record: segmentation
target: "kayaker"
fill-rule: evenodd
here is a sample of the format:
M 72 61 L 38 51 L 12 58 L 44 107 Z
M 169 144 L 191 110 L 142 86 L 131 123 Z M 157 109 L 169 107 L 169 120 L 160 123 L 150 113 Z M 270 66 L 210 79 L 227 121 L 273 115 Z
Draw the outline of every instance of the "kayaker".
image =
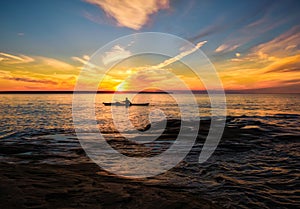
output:
M 131 104 L 130 100 L 126 97 L 125 102 L 125 104 L 127 107 L 131 105 Z

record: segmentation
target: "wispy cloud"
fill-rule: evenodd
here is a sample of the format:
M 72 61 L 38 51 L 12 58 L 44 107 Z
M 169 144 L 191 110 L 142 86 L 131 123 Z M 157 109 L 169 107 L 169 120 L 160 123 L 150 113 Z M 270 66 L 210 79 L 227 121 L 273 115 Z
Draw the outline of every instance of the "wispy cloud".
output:
M 218 47 L 218 49 L 217 47 L 215 51 L 217 52 L 232 51 L 236 49 L 242 44 L 238 43 L 235 43 L 239 41 L 232 41 L 232 43 L 228 42 L 230 43 L 223 44 Z
M 269 13 L 273 8 L 275 6 L 273 6 L 275 2 L 266 2 L 257 6 L 257 8 L 250 10 L 245 11 L 244 15 L 240 17 L 235 17 L 231 19 L 226 18 L 231 16 L 230 15 L 225 13 L 226 14 L 219 14 L 219 17 L 211 24 L 201 29 L 198 34 L 197 34 L 187 39 L 193 42 L 208 36 L 217 34 L 230 30 L 241 27 L 239 26 L 241 25 L 245 26 L 245 23 L 253 18 L 261 16 L 261 15 Z M 257 21 L 253 22 L 257 22 L 256 26 L 260 25 L 258 23 L 262 22 L 261 18 Z M 226 11 L 229 13 L 233 13 L 233 11 Z M 250 22 L 249 26 L 254 26 L 255 24 L 251 25 L 251 23 Z M 237 43 L 233 45 L 237 45 L 239 43 Z
M 296 55 L 294 56 L 290 56 L 283 59 L 277 59 L 272 62 L 273 63 L 264 68 L 265 70 L 264 74 L 265 73 L 278 72 L 298 72 L 300 77 L 300 55 Z
M 1 51 L 0 55 L 7 58 L 16 60 L 20 61 L 24 61 L 23 60 L 22 58 L 11 54 L 3 53 Z
M 256 39 L 256 38 L 261 37 L 265 34 L 283 25 L 293 17 L 287 16 L 289 17 L 277 16 L 279 15 L 274 16 L 281 8 L 278 7 L 279 4 L 274 1 L 270 6 L 269 3 L 263 5 L 263 9 L 255 11 L 252 15 L 247 17 L 247 19 L 243 18 L 243 22 L 239 21 L 241 24 L 236 31 L 235 28 L 225 39 L 222 44 L 218 46 L 215 50 L 215 52 L 220 53 L 225 53 L 233 51 L 242 46 L 250 43 Z M 248 19 L 253 21 L 247 23 Z
M 163 68 L 177 61 L 178 61 L 188 55 L 194 52 L 200 48 L 205 44 L 207 43 L 207 41 L 204 41 L 197 43 L 196 46 L 188 50 L 182 52 L 176 56 L 166 60 L 164 62 L 160 63 L 157 65 L 151 67 L 151 68 L 158 69 Z
M 95 5 L 103 9 L 106 14 L 110 17 L 113 17 L 117 22 L 118 26 L 132 28 L 130 29 L 138 30 L 142 28 L 149 20 L 150 15 L 154 14 L 160 10 L 169 8 L 169 0 L 149 0 L 145 1 L 135 0 L 119 0 L 115 1 L 107 0 L 84 0 L 87 2 Z
M 198 34 L 188 38 L 189 41 L 193 42 L 203 38 L 207 36 L 222 32 L 223 31 L 233 26 L 230 24 L 224 24 L 224 22 L 220 19 L 218 19 L 218 20 L 206 27 L 201 30 Z
M 300 79 L 292 79 L 284 81 L 283 80 L 284 83 L 291 84 L 300 84 Z
M 48 89 L 67 89 L 69 90 L 73 88 L 75 80 L 74 77 L 78 74 L 79 70 L 76 66 L 60 60 L 48 57 L 18 54 L 13 54 L 4 52 L 0 52 L 0 89 L 16 90 L 20 90 L 29 89 L 26 87 L 30 86 L 35 89 L 47 90 Z M 83 57 L 87 58 L 86 56 Z
M 88 64 L 88 62 L 90 58 L 88 55 L 84 55 L 81 59 L 81 57 L 77 57 L 75 56 L 71 57 L 72 59 L 73 60 L 78 62 L 84 65 Z
M 287 53 L 288 54 L 295 53 L 293 54 L 299 53 L 300 47 L 300 25 L 293 27 L 289 30 L 281 35 L 268 42 L 261 44 L 257 46 L 253 49 L 253 52 L 263 57 L 266 55 L 266 56 L 271 55 L 278 57 L 285 57 Z
M 0 66 L 2 66 L 2 68 L 9 66 L 14 67 L 10 69 L 17 68 L 21 68 L 25 69 L 27 68 L 31 68 L 32 70 L 37 69 L 40 71 L 43 71 L 43 69 L 50 69 L 63 72 L 69 71 L 73 71 L 75 68 L 74 66 L 66 62 L 64 62 L 60 60 L 48 57 L 40 56 L 29 56 L 21 54 L 15 55 L 17 54 L 13 54 L 2 52 L 0 52 Z
M 40 63 L 45 66 L 49 66 L 49 67 L 61 70 L 74 70 L 74 66 L 73 66 L 70 64 L 53 58 L 45 57 L 36 57 L 38 58 Z
M 57 82 L 50 80 L 36 79 L 24 77 L 2 77 L 2 79 L 17 81 L 23 82 L 36 83 L 45 84 L 56 85 L 57 83 Z
M 298 56 L 300 52 L 300 26 L 295 26 L 290 29 L 282 34 L 276 37 L 271 40 L 253 47 L 245 56 L 240 56 L 242 55 L 236 57 L 235 61 L 254 62 L 262 64 L 270 64 L 270 66 L 275 66 L 274 63 L 287 63 L 285 64 L 297 62 Z
M 235 50 L 241 46 L 246 44 L 258 37 L 271 30 L 277 27 L 285 22 L 285 20 L 281 20 L 274 23 L 268 23 L 263 17 L 263 19 L 246 26 L 238 31 L 233 33 L 225 40 L 223 44 L 222 44 L 216 48 L 215 52 L 221 53 L 222 52 L 230 52 Z
M 0 62 L 2 62 L 10 64 L 19 64 L 33 62 L 34 60 L 34 58 L 28 56 L 22 55 L 15 55 L 7 53 L 1 52 L 0 53 Z
M 221 61 L 221 63 L 216 63 L 217 69 L 221 70 L 220 74 L 226 88 L 244 89 L 255 88 L 267 88 L 277 86 L 276 91 L 280 92 L 279 87 L 284 88 L 285 85 L 289 85 L 291 81 L 300 76 L 300 26 L 296 26 L 271 40 L 251 48 L 249 52 L 244 52 L 238 56 L 236 56 L 228 61 Z M 299 85 L 299 82 L 293 82 L 293 85 Z
M 125 59 L 130 56 L 131 56 L 131 52 L 128 50 L 119 45 L 115 45 L 110 51 L 106 52 L 104 56 L 103 55 L 102 60 L 105 66 L 113 62 L 117 62 L 117 61 Z

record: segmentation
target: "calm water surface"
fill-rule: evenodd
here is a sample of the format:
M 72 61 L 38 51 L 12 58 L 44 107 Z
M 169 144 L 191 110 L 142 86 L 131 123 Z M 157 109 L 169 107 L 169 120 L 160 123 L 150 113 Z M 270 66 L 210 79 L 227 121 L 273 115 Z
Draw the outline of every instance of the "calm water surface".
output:
M 66 130 L 73 129 L 72 116 L 72 95 L 68 94 L 50 95 L 0 95 L 0 101 L 1 137 L 15 133 L 20 133 L 24 131 L 28 134 L 33 134 L 29 131 L 39 131 L 55 129 L 62 129 Z M 275 122 L 278 117 L 292 116 L 297 117 L 300 113 L 300 94 L 263 94 L 259 95 L 251 94 L 244 94 L 240 95 L 230 94 L 226 96 L 227 102 L 227 116 L 231 116 L 240 117 L 240 116 L 255 117 L 263 119 L 268 117 L 269 123 Z M 147 120 L 149 112 L 156 109 L 162 110 L 168 118 L 180 119 L 180 112 L 174 100 L 170 95 L 160 94 L 149 94 L 145 95 L 137 95 L 132 101 L 138 103 L 147 102 L 151 103 L 149 107 L 130 107 L 129 112 L 131 119 L 138 118 L 141 120 Z M 111 111 L 110 107 L 105 107 L 101 102 L 110 102 L 112 98 L 112 94 L 98 94 L 95 100 L 96 112 L 98 121 L 105 126 L 112 126 L 107 122 L 111 116 Z M 210 104 L 208 96 L 197 94 L 196 98 L 199 105 L 199 112 L 202 119 L 210 116 Z M 117 100 L 121 101 L 126 96 L 122 95 L 117 95 Z M 186 96 L 183 93 L 182 97 Z

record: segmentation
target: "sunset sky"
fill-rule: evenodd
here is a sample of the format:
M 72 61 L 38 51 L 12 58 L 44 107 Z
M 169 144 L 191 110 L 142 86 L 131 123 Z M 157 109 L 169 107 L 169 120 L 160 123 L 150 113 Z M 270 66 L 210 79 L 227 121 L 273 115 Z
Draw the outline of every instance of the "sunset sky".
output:
M 201 43 L 201 48 L 214 65 L 221 79 L 226 90 L 250 90 L 258 92 L 300 93 L 300 1 L 278 0 L 257 0 L 251 1 L 223 0 L 215 1 L 211 0 L 201 1 L 192 0 L 188 1 L 148 0 L 149 1 L 129 0 L 118 1 L 110 0 L 28 0 L 24 1 L 14 0 L 0 2 L 0 91 L 25 90 L 73 90 L 79 72 L 94 52 L 107 43 L 122 36 L 140 32 L 161 32 L 173 34 L 188 40 L 195 44 Z M 108 78 L 102 90 L 115 90 L 128 74 L 137 72 L 131 70 L 134 66 L 127 69 L 119 65 L 118 78 Z M 180 71 L 182 79 L 191 84 L 191 89 L 203 89 L 202 84 L 197 85 L 186 68 L 178 63 L 174 67 Z M 109 60 L 119 53 L 131 53 L 117 45 Z M 163 62 L 162 58 L 152 57 L 153 65 Z M 135 63 L 143 62 L 143 58 L 135 58 Z M 137 80 L 142 77 L 134 76 Z

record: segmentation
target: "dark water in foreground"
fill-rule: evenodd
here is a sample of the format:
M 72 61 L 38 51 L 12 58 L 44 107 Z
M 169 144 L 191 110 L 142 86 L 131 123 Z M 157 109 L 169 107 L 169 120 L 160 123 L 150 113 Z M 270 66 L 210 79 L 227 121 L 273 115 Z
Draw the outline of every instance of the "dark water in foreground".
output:
M 163 186 L 184 190 L 199 195 L 228 208 L 295 208 L 300 206 L 300 174 L 299 170 L 300 166 L 300 121 L 300 95 L 295 94 L 287 95 L 227 95 L 227 119 L 225 131 L 220 144 L 211 158 L 203 164 L 198 164 L 197 160 L 209 126 L 210 108 L 209 99 L 204 95 L 197 95 L 200 116 L 203 121 L 200 132 L 194 147 L 184 161 L 168 172 L 142 181 L 147 184 Z M 72 117 L 72 95 L 0 95 L 0 161 L 16 164 L 79 164 L 85 162 L 90 162 L 82 150 L 74 132 Z M 171 139 L 176 131 L 180 114 L 177 106 L 169 95 L 154 94 L 152 95 L 140 95 L 134 98 L 134 102 L 150 102 L 150 107 L 132 107 L 128 110 L 132 123 L 138 128 L 144 128 L 148 123 L 148 113 L 154 109 L 161 109 L 170 121 L 170 132 L 165 136 Z M 96 109 L 97 121 L 101 130 L 105 133 L 106 139 L 125 153 L 131 151 L 132 147 L 125 146 L 121 136 L 115 132 L 110 113 L 110 108 L 102 106 L 102 102 L 111 101 L 111 95 L 96 95 Z M 158 143 L 157 149 L 164 149 L 163 144 Z M 133 134 L 128 138 L 135 138 Z M 110 175 L 104 172 L 103 175 Z

